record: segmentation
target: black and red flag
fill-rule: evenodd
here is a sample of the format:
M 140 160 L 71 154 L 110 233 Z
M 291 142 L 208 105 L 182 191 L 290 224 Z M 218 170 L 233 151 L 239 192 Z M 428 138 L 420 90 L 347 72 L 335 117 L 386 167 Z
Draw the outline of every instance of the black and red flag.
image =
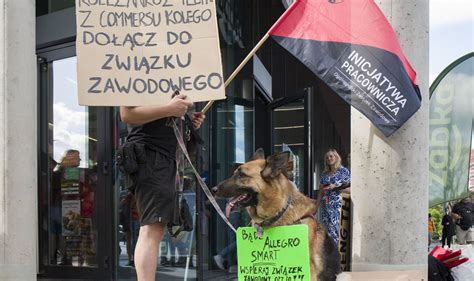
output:
M 403 53 L 399 44 L 395 33 L 384 15 L 372 0 L 296 0 L 268 32 L 272 38 L 296 57 L 346 101 L 366 116 L 387 137 L 391 135 L 409 119 L 419 108 L 421 104 L 421 96 L 416 85 L 416 73 L 410 65 Z

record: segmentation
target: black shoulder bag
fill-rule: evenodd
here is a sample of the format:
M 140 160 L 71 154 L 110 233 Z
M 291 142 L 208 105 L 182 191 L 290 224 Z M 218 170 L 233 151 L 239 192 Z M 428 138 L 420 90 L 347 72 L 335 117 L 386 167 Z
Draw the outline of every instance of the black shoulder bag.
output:
M 130 142 L 127 141 L 117 152 L 116 159 L 117 164 L 120 170 L 124 175 L 125 182 L 126 188 L 133 192 L 135 188 L 138 177 L 138 167 L 139 163 L 146 163 L 146 154 L 145 145 L 140 143 Z

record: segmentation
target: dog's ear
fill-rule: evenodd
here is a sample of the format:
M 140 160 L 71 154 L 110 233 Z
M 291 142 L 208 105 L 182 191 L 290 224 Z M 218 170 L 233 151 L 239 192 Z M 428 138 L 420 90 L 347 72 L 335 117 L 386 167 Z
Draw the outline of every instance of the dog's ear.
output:
M 251 161 L 261 159 L 265 159 L 265 157 L 264 150 L 262 148 L 258 148 L 255 152 L 254 154 L 249 161 Z
M 263 178 L 273 178 L 277 176 L 281 173 L 282 173 L 286 174 L 287 172 L 288 163 L 290 155 L 291 154 L 287 151 L 283 152 L 280 152 L 272 155 L 267 158 L 265 167 L 261 174 Z

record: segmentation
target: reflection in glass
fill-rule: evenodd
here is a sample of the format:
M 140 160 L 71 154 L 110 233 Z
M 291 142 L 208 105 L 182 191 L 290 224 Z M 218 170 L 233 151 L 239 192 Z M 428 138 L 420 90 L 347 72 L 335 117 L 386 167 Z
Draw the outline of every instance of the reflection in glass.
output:
M 125 186 L 124 176 L 118 167 L 114 164 L 114 188 L 116 196 L 116 217 L 118 222 L 116 231 L 118 247 L 116 260 L 118 265 L 117 270 L 118 270 L 117 275 L 120 280 L 136 280 L 136 274 L 134 268 L 134 251 L 138 238 L 140 225 L 138 211 L 133 193 L 129 192 Z M 128 133 L 126 125 L 120 121 L 119 113 L 119 109 L 115 108 L 113 112 L 115 123 L 113 128 L 114 130 L 114 136 L 113 140 L 114 144 L 113 159 L 116 157 L 116 150 L 122 146 L 126 139 Z
M 288 151 L 291 153 L 290 160 L 293 167 L 292 171 L 288 173 L 289 178 L 298 189 L 302 192 L 304 192 L 304 185 L 305 181 L 304 176 L 305 134 L 305 126 L 304 122 L 305 118 L 303 99 L 295 102 L 287 104 L 273 110 L 273 138 L 274 152 Z
M 75 5 L 75 0 L 45 0 L 41 1 L 36 1 L 36 16 L 41 16 L 47 14 L 74 7 Z
M 214 140 L 210 153 L 213 159 L 211 169 L 212 182 L 219 182 L 229 177 L 233 172 L 236 167 L 245 162 L 253 155 L 254 149 L 254 107 L 234 104 L 229 101 L 226 103 L 221 103 L 215 106 L 213 116 L 213 129 L 211 133 Z M 209 245 L 203 246 L 207 250 L 204 260 L 208 257 L 210 263 L 204 267 L 203 280 L 229 280 L 237 277 L 236 238 L 233 232 L 216 214 L 212 206 L 206 203 L 205 217 L 203 229 L 209 229 L 210 233 L 206 231 L 202 233 L 200 238 L 204 241 L 208 241 Z M 250 220 L 245 210 L 231 212 L 229 216 L 229 220 L 235 227 L 247 225 Z M 222 210 L 225 210 L 227 200 L 218 200 Z
M 95 210 L 95 193 L 97 189 L 97 162 L 96 158 L 97 144 L 96 109 L 80 106 L 77 101 L 76 58 L 68 58 L 52 62 L 53 92 L 49 98 L 48 131 L 48 149 L 50 174 L 49 183 L 49 265 L 92 267 L 97 267 L 97 218 Z

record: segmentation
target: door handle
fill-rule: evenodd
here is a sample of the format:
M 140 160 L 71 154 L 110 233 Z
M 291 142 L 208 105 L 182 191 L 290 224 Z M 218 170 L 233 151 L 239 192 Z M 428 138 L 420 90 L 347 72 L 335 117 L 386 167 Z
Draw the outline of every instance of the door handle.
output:
M 110 262 L 110 258 L 109 256 L 105 256 L 103 262 L 103 267 L 105 268 L 109 268 Z
M 102 165 L 102 173 L 105 175 L 109 174 L 108 173 L 108 162 L 103 162 Z

